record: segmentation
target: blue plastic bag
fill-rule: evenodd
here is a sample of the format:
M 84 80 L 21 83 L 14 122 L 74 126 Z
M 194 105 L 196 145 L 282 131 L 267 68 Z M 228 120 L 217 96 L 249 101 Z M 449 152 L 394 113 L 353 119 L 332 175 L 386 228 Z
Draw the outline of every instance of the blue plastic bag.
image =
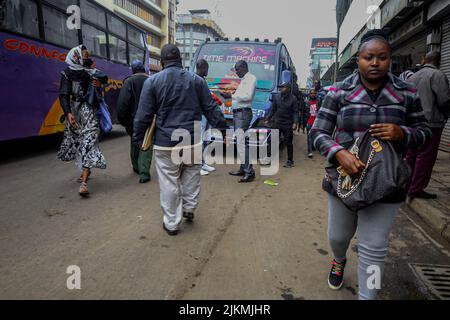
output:
M 109 111 L 108 106 L 104 100 L 103 98 L 100 102 L 99 107 L 97 114 L 99 122 L 100 129 L 105 133 L 107 133 L 111 132 L 112 128 L 112 123 L 111 116 Z

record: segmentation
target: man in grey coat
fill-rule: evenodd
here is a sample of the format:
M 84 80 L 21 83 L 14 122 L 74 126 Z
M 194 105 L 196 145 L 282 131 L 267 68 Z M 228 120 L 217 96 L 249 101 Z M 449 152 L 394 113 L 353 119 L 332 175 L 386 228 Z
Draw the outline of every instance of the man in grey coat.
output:
M 136 116 L 134 120 L 133 141 L 141 145 L 147 129 L 156 115 L 156 129 L 154 139 L 154 160 L 160 186 L 160 201 L 164 216 L 163 228 L 171 236 L 177 235 L 183 218 L 192 223 L 200 198 L 200 175 L 202 155 L 202 143 L 200 135 L 200 124 L 203 114 L 213 128 L 221 129 L 225 132 L 226 122 L 220 109 L 212 96 L 205 80 L 192 72 L 183 69 L 180 50 L 174 45 L 168 44 L 161 49 L 161 56 L 163 71 L 147 79 L 144 84 Z
M 428 54 L 425 59 L 426 63 L 423 68 L 412 76 L 408 81 L 414 83 L 417 87 L 418 92 L 426 118 L 434 136 L 426 142 L 423 146 L 418 149 L 409 149 L 407 155 L 407 161 L 412 170 L 412 176 L 408 192 L 409 199 L 419 198 L 428 199 L 434 199 L 438 196 L 424 191 L 430 180 L 433 168 L 437 158 L 441 137 L 450 112 L 450 94 L 449 81 L 443 72 L 439 70 L 441 56 L 439 52 L 435 51 Z

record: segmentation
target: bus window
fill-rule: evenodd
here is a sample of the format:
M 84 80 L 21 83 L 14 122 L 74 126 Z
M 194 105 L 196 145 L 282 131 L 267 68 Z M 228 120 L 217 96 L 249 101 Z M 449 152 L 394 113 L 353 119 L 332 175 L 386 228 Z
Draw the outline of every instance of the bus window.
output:
M 84 19 L 98 26 L 106 29 L 106 24 L 105 11 L 99 7 L 91 3 L 86 0 L 81 0 L 81 11 L 83 19 Z
M 249 71 L 256 76 L 258 83 L 258 89 L 263 90 L 272 90 L 276 84 L 276 66 L 277 62 L 276 51 L 276 47 L 271 44 L 232 43 L 207 43 L 201 47 L 197 59 L 205 59 L 210 65 L 208 78 L 217 79 L 217 81 L 237 79 L 237 75 L 231 70 L 237 61 L 242 60 L 247 61 L 249 65 Z
M 45 6 L 43 6 L 43 15 L 44 23 L 45 37 L 46 41 L 69 48 L 72 48 L 78 45 L 79 41 L 78 36 L 78 30 L 70 30 L 66 27 L 67 15 L 62 13 L 55 9 Z
M 126 24 L 122 21 L 108 14 L 108 31 L 111 33 L 113 33 L 125 39 L 126 37 Z
M 107 57 L 106 34 L 103 32 L 87 24 L 82 24 L 83 39 L 83 43 L 93 55 L 96 55 L 104 58 L 108 58 Z
M 46 1 L 50 3 L 51 2 L 52 5 L 61 9 L 65 12 L 66 12 L 67 8 L 72 5 L 76 5 L 77 3 L 77 1 L 75 0 L 59 0 L 57 1 Z
M 2 1 L 2 6 L 0 6 L 0 27 L 5 29 L 35 38 L 39 38 L 39 29 L 38 8 L 36 2 L 31 0 L 10 0 L 6 1 Z
M 110 58 L 111 60 L 125 64 L 127 64 L 126 43 L 126 42 L 118 38 L 111 35 L 109 35 L 109 42 Z
M 283 46 L 281 50 L 280 59 L 280 68 L 279 73 L 280 71 L 280 77 L 279 75 L 280 82 L 282 81 L 282 77 L 283 71 L 288 70 L 289 68 L 289 58 L 285 47 Z
M 128 40 L 135 45 L 142 48 L 145 48 L 145 45 L 143 37 L 143 33 L 137 29 L 128 25 Z
M 145 56 L 145 50 L 139 48 L 133 45 L 129 44 L 129 52 L 130 58 L 129 60 L 131 64 L 134 60 L 140 60 L 138 61 L 144 62 Z

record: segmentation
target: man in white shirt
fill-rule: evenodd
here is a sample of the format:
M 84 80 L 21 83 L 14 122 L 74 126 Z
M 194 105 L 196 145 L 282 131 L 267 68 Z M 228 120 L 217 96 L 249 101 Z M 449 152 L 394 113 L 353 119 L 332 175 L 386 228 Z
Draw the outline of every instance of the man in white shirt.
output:
M 255 76 L 249 72 L 248 63 L 242 60 L 236 63 L 235 68 L 236 73 L 241 80 L 239 85 L 234 94 L 226 93 L 221 94 L 226 98 L 232 98 L 235 131 L 241 128 L 245 133 L 249 129 L 253 116 L 252 106 L 255 95 L 257 84 L 257 80 Z M 240 183 L 245 183 L 253 181 L 255 178 L 255 172 L 249 158 L 250 155 L 248 143 L 245 142 L 245 136 L 241 134 L 242 135 L 237 135 L 238 139 L 237 144 L 238 153 L 242 163 L 240 169 L 237 171 L 230 172 L 230 175 L 237 176 L 242 176 Z

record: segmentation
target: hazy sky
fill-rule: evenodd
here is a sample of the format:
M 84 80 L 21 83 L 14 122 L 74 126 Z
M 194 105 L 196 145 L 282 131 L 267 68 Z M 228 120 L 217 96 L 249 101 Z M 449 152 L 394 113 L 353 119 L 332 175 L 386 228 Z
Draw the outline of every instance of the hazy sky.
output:
M 309 65 L 310 59 L 309 55 L 312 37 L 336 37 L 337 32 L 335 10 L 336 0 L 217 0 L 180 0 L 177 13 L 185 13 L 193 9 L 209 9 L 215 19 L 229 38 L 240 37 L 241 39 L 246 37 L 263 39 L 267 38 L 272 41 L 278 37 L 282 37 L 292 57 L 298 73 L 300 84 L 304 85 L 309 72 Z M 219 12 L 219 17 L 217 17 L 217 8 Z

